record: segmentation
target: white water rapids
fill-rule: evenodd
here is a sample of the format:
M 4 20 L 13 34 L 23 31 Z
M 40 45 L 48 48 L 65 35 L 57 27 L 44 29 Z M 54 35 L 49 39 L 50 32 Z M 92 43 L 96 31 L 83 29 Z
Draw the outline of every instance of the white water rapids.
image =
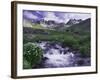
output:
M 43 57 L 42 66 L 46 68 L 55 67 L 66 67 L 70 66 L 68 67 L 74 66 L 78 66 L 79 65 L 78 63 L 78 59 L 81 63 L 80 64 L 83 65 L 90 65 L 90 63 L 82 63 L 86 60 L 82 60 L 81 58 L 76 58 L 76 56 L 73 52 L 73 51 L 68 50 L 71 48 L 67 47 L 64 47 L 64 48 L 60 45 L 62 44 L 52 43 L 52 44 L 46 41 L 47 42 L 43 41 L 45 42 L 36 43 L 37 45 L 43 49 L 44 53 L 43 52 Z

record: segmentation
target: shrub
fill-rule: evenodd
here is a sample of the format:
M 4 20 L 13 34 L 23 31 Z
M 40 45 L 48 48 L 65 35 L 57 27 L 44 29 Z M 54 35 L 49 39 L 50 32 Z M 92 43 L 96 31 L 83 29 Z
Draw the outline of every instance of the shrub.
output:
M 76 39 L 72 36 L 68 36 L 64 37 L 62 42 L 66 45 L 72 47 L 74 47 L 78 44 L 78 40 Z
M 24 58 L 23 59 L 23 67 L 24 69 L 28 69 L 32 68 L 28 61 Z
M 28 65 L 32 67 L 30 68 L 34 67 L 41 62 L 42 57 L 43 53 L 42 49 L 33 43 L 29 43 L 31 42 L 24 44 L 23 49 L 24 54 L 23 55 L 24 59 L 23 57 L 24 62 L 22 63 L 26 64 L 24 63 L 27 62 L 27 64 L 30 64 Z M 24 65 L 24 69 L 26 66 Z M 25 60 L 26 60 L 27 61 L 25 61 Z
M 88 44 L 86 45 L 80 46 L 79 48 L 80 52 L 83 57 L 87 57 L 90 56 L 90 48 Z

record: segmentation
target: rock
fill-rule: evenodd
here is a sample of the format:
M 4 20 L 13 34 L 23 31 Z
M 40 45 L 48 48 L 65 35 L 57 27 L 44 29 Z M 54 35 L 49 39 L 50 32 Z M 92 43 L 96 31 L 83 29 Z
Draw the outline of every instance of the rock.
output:
M 41 59 L 44 61 L 49 59 L 50 58 L 44 57 Z
M 82 66 L 84 64 L 84 60 L 80 60 L 76 63 L 80 66 Z

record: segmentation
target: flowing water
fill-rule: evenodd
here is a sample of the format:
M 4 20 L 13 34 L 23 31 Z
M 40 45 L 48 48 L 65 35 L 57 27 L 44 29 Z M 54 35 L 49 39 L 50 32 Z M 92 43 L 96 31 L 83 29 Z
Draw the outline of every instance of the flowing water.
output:
M 63 67 L 67 67 L 82 66 L 90 66 L 90 58 L 89 57 L 85 58 L 81 57 L 80 53 L 74 51 L 68 47 L 66 46 L 67 47 L 62 47 L 64 46 L 60 43 L 56 43 L 47 41 L 42 41 L 44 42 L 39 42 L 35 44 L 42 48 L 44 53 L 43 52 L 43 57 L 41 62 L 39 66 L 41 66 L 43 68 L 52 68 Z

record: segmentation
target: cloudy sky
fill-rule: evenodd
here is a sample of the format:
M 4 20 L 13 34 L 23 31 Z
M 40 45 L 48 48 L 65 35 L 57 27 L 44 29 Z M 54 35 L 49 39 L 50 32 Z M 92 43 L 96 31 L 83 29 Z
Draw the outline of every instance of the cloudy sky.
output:
M 23 17 L 27 19 L 31 19 L 42 20 L 40 19 L 49 20 L 53 20 L 57 22 L 64 22 L 64 23 L 68 22 L 69 19 L 80 19 L 84 20 L 88 18 L 91 18 L 91 14 L 87 13 L 76 13 L 72 12 L 74 13 L 70 12 L 56 12 L 42 11 L 33 11 L 27 10 L 23 10 Z

